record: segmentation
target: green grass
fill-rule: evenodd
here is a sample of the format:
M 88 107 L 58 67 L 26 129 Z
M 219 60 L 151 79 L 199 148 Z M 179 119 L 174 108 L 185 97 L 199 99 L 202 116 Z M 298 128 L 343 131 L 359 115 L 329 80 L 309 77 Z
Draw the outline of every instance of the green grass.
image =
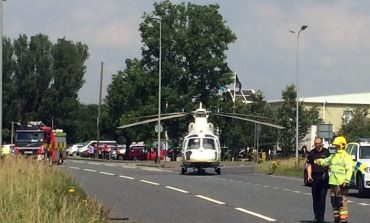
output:
M 262 163 L 258 163 L 256 167 L 255 171 L 259 173 L 263 173 L 270 174 L 287 176 L 298 177 L 303 177 L 304 161 L 302 160 L 299 161 L 298 164 L 295 158 L 291 159 L 287 159 L 268 161 Z
M 86 223 L 95 222 L 99 223 L 108 222 L 108 215 L 109 211 L 96 201 L 88 197 L 85 193 L 71 177 L 67 176 L 55 166 L 48 166 L 46 163 L 30 159 L 26 159 L 21 157 L 4 157 L 0 162 L 0 222 L 5 223 L 32 223 L 59 223 L 67 223 L 71 222 Z

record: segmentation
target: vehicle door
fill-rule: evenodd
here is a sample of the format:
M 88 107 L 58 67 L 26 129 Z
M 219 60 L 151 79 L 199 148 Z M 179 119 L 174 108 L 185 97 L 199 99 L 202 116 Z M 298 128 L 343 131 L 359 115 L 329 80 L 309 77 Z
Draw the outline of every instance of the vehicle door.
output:
M 359 145 L 356 143 L 350 143 L 347 148 L 347 152 L 351 157 L 354 164 L 357 160 L 359 158 L 357 157 Z M 352 179 L 351 177 L 350 187 L 356 188 L 356 170 L 353 170 Z

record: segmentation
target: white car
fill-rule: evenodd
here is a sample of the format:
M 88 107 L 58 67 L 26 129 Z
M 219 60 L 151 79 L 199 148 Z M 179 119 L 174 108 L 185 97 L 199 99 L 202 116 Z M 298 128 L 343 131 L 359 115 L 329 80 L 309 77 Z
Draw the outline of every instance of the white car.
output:
M 69 156 L 74 156 L 74 157 L 80 154 L 79 153 L 80 148 L 81 148 L 85 145 L 82 143 L 76 143 L 78 144 L 74 144 L 71 146 L 66 150 Z
M 347 150 L 348 154 L 350 154 L 354 162 L 358 165 L 363 164 L 367 166 L 363 172 L 360 170 L 355 168 L 352 177 L 350 186 L 351 188 L 355 188 L 358 190 L 359 196 L 363 197 L 366 196 L 370 196 L 370 139 L 361 139 L 360 142 L 353 142 L 348 144 Z

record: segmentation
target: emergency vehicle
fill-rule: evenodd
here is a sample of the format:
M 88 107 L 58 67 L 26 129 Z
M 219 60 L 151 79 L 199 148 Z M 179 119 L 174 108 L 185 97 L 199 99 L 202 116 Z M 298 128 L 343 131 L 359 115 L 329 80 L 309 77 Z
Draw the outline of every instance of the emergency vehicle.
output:
M 32 157 L 39 160 L 47 160 L 51 163 L 60 164 L 62 163 L 66 156 L 66 134 L 62 129 L 53 130 L 40 121 L 30 121 L 25 124 L 21 124 L 16 127 L 15 136 L 15 155 L 22 155 Z

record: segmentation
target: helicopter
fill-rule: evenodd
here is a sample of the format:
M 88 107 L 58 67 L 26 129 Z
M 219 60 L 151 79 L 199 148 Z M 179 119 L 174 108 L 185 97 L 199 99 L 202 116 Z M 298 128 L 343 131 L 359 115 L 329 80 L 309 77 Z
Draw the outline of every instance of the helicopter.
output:
M 164 120 L 183 117 L 189 114 L 193 114 L 194 122 L 189 123 L 187 135 L 184 138 L 182 145 L 182 155 L 181 174 L 184 175 L 187 171 L 188 168 L 198 169 L 198 174 L 204 174 L 206 168 L 214 168 L 216 174 L 220 175 L 221 173 L 220 163 L 221 159 L 221 148 L 219 138 L 215 133 L 214 125 L 207 120 L 211 112 L 202 107 L 202 103 L 200 103 L 199 108 L 190 113 L 178 112 L 163 115 L 159 120 Z M 236 119 L 255 123 L 279 129 L 283 129 L 284 127 L 270 123 L 255 120 L 238 116 L 233 113 L 220 114 L 218 113 L 213 115 Z M 117 127 L 121 129 L 148 123 L 158 121 L 158 117 L 146 120 L 137 122 Z

